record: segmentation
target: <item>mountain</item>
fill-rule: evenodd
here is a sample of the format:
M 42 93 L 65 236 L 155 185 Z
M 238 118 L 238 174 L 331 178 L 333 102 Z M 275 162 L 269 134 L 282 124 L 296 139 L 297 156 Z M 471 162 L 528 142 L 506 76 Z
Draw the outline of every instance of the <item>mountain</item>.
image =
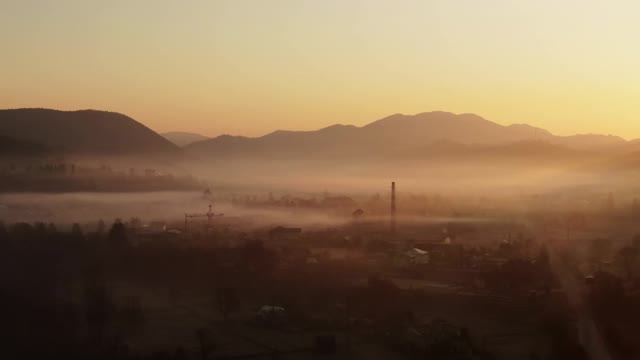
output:
M 456 114 L 445 112 L 427 112 L 414 115 L 394 114 L 361 127 L 346 125 L 335 125 L 315 131 L 276 131 L 258 138 L 240 137 L 225 135 L 191 144 L 184 148 L 188 153 L 202 157 L 215 154 L 217 158 L 321 159 L 355 157 L 361 158 L 400 157 L 422 157 L 436 154 L 472 152 L 482 149 L 483 153 L 499 153 L 499 145 L 520 144 L 512 149 L 505 148 L 501 150 L 525 154 L 542 149 L 545 154 L 575 156 L 575 150 L 584 151 L 627 143 L 624 139 L 608 136 L 592 135 L 556 136 L 546 130 L 523 124 L 505 126 L 492 122 L 474 114 Z M 436 145 L 448 142 L 452 144 L 446 149 Z M 461 146 L 472 147 L 461 151 Z
M 175 145 L 145 126 L 129 117 L 118 113 L 92 110 L 70 111 L 62 111 L 46 109 L 13 109 L 11 110 L 0 110 L 0 135 L 14 139 L 18 141 L 31 143 L 47 148 L 52 152 L 66 154 L 114 156 L 135 155 L 170 157 L 179 157 L 183 151 Z
M 579 134 L 579 135 L 556 137 L 552 141 L 559 144 L 562 144 L 575 149 L 587 149 L 591 150 L 606 149 L 611 149 L 629 144 L 626 140 L 620 137 L 611 135 L 587 134 Z
M 159 134 L 171 142 L 180 147 L 184 147 L 192 143 L 209 139 L 209 137 L 202 135 L 194 133 L 174 131 L 175 132 L 167 132 Z

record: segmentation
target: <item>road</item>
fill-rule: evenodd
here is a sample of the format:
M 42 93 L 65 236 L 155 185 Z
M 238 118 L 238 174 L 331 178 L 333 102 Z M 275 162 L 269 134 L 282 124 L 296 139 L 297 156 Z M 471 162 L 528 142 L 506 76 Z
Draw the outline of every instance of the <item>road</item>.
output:
M 603 339 L 585 303 L 585 286 L 584 282 L 577 279 L 573 276 L 571 270 L 557 255 L 554 251 L 550 251 L 550 259 L 551 267 L 564 290 L 568 301 L 575 311 L 577 316 L 577 321 L 579 341 L 591 360 L 611 360 L 611 357 Z

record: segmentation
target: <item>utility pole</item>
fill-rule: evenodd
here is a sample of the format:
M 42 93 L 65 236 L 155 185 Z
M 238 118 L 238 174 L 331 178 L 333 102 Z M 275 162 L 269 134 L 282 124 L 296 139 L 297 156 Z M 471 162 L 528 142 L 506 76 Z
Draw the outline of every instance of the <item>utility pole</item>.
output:
M 391 182 L 391 211 L 390 230 L 392 235 L 396 235 L 396 187 L 395 182 Z

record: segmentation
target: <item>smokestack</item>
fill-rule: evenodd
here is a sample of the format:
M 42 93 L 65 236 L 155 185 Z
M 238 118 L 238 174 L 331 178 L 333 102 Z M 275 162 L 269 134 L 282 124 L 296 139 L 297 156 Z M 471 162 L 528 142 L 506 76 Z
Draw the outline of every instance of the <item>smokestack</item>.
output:
M 396 189 L 395 182 L 391 182 L 391 212 L 390 229 L 391 233 L 395 235 L 396 231 L 396 195 L 395 191 Z

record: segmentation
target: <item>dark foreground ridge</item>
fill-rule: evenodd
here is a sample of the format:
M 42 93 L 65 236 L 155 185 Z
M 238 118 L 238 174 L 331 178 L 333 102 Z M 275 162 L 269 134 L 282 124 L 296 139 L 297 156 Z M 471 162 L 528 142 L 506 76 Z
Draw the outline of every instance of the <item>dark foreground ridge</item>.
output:
M 117 156 L 124 155 L 154 155 L 178 157 L 182 151 L 176 146 L 144 125 L 125 115 L 119 113 L 93 110 L 67 111 L 44 109 L 13 109 L 11 110 L 0 110 L 0 135 L 49 148 L 50 151 L 68 154 Z

